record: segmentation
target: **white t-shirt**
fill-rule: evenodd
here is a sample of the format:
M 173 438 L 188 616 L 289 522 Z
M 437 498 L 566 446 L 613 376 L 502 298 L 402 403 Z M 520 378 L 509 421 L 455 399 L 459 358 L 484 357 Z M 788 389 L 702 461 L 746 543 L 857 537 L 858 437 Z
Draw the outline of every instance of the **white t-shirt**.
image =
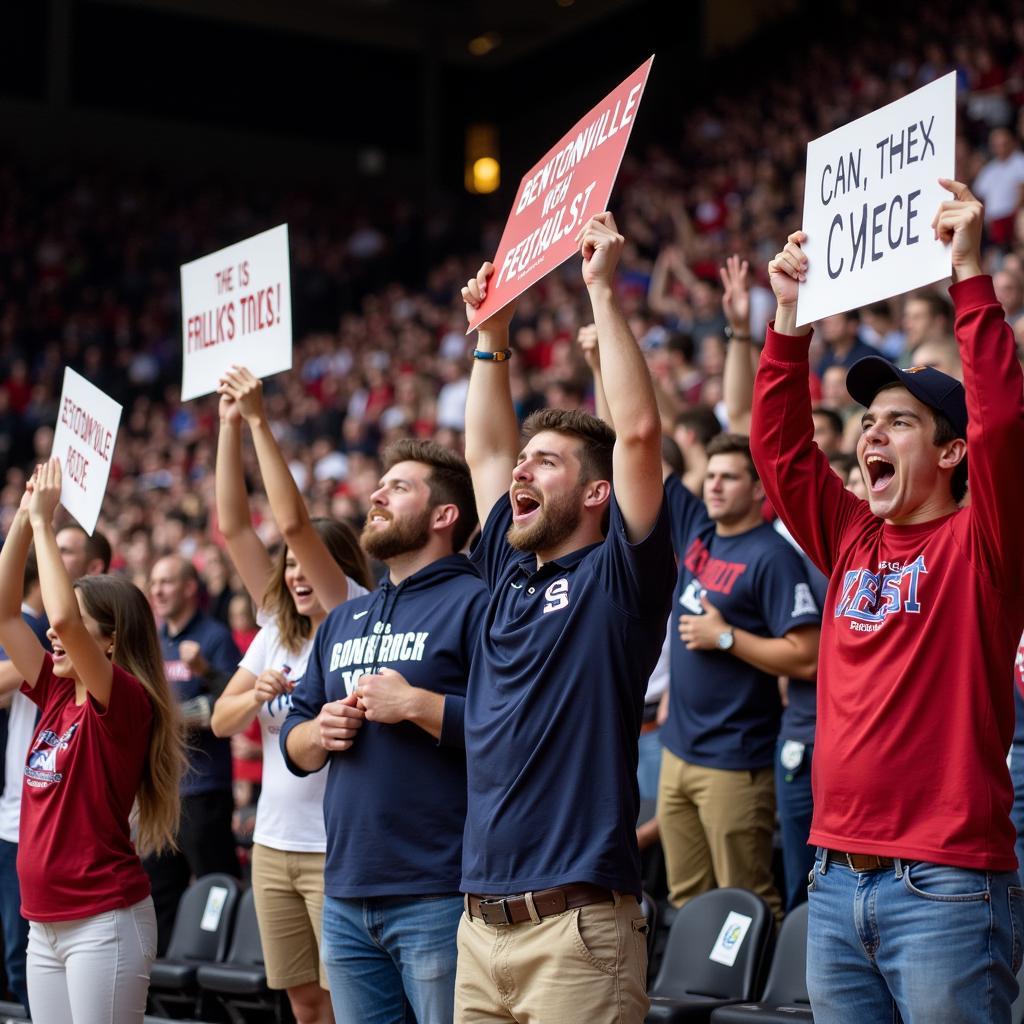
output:
M 24 779 L 23 774 L 28 752 L 36 727 L 37 707 L 31 700 L 19 691 L 14 691 L 9 711 L 7 742 L 5 756 L 5 783 L 0 802 L 0 839 L 16 845 L 19 841 L 20 806 Z
M 301 778 L 289 772 L 280 749 L 279 732 L 292 704 L 291 694 L 283 694 L 261 705 L 258 715 L 263 745 L 262 787 L 257 806 L 254 842 L 273 849 L 296 852 L 325 852 L 326 836 L 323 815 L 323 798 L 328 772 L 322 771 Z M 283 670 L 285 665 L 289 666 L 288 678 L 301 681 L 313 644 L 313 638 L 309 638 L 298 653 L 287 650 L 282 644 L 276 623 L 269 621 L 261 614 L 258 620 L 263 624 L 239 665 L 257 677 L 266 669 Z M 368 593 L 364 587 L 349 578 L 349 597 L 353 598 Z
M 1012 215 L 1017 208 L 1020 195 L 1020 188 L 1024 181 L 1024 153 L 1016 151 L 1005 160 L 993 159 L 982 168 L 973 185 L 973 192 L 985 203 L 985 217 L 987 221 L 998 220 Z

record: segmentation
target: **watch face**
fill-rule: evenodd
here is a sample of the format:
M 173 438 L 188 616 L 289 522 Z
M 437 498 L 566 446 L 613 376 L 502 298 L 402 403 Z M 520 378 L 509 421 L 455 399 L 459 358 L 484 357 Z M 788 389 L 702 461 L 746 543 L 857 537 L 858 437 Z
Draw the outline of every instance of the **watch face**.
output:
M 718 636 L 717 645 L 720 650 L 727 651 L 733 646 L 734 640 L 734 634 L 730 631 L 725 631 Z

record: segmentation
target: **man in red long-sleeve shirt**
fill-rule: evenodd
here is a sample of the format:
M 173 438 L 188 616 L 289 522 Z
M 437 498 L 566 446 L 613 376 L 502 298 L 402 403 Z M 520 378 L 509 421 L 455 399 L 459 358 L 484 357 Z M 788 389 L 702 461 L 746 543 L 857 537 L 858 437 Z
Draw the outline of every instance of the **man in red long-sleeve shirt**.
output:
M 955 198 L 941 205 L 932 228 L 952 249 L 955 331 L 963 360 L 964 386 L 931 367 L 902 371 L 875 356 L 850 369 L 847 385 L 854 398 L 868 406 L 856 454 L 870 494 L 866 502 L 848 493 L 814 444 L 806 361 L 811 330 L 795 327 L 797 289 L 808 268 L 798 231 L 768 267 L 779 310 L 768 335 L 755 386 L 751 448 L 767 495 L 800 545 L 830 579 L 822 626 L 811 842 L 819 848 L 809 887 L 808 986 L 816 1023 L 892 1020 L 896 1008 L 905 1023 L 1008 1022 L 1024 943 L 1024 892 L 1019 888 L 1010 813 L 1013 795 L 1005 759 L 1014 724 L 1011 667 L 1024 620 L 1024 475 L 1024 402 L 1013 336 L 980 263 L 983 208 L 963 183 L 941 181 Z M 960 508 L 969 453 L 971 505 Z

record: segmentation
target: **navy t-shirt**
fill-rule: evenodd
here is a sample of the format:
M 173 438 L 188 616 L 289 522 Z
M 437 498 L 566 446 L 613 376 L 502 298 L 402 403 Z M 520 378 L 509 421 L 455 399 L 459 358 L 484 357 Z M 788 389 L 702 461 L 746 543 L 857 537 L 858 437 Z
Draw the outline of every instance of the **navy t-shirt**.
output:
M 218 621 L 197 611 L 181 631 L 172 637 L 165 622 L 159 632 L 166 673 L 176 700 L 180 703 L 208 693 L 213 701 L 222 692 L 225 681 L 234 674 L 240 659 L 239 651 L 227 627 Z M 189 765 L 181 783 L 181 795 L 186 796 L 232 789 L 232 767 L 230 739 L 216 737 L 208 728 L 192 730 L 187 737 Z M 202 677 L 193 675 L 179 656 L 180 643 L 187 640 L 198 642 L 203 657 L 218 676 L 218 685 L 213 687 Z
M 389 667 L 402 674 L 412 686 L 446 695 L 440 743 L 412 722 L 386 724 L 364 721 L 349 749 L 329 755 L 324 804 L 327 845 L 324 892 L 337 899 L 457 893 L 459 886 L 463 826 L 466 813 L 466 777 L 463 720 L 469 666 L 479 642 L 487 596 L 483 582 L 466 557 L 454 554 L 431 563 L 396 586 L 386 577 L 375 591 L 335 607 L 318 629 L 304 676 L 292 692 L 292 706 L 281 729 L 280 742 L 288 768 L 298 776 L 309 775 L 288 758 L 287 738 L 293 727 L 317 717 L 324 704 L 351 695 L 360 677 Z
M 639 803 L 636 769 L 645 687 L 661 651 L 675 573 L 665 504 L 651 533 L 638 544 L 629 544 L 621 514 L 612 498 L 608 538 L 537 568 L 536 556 L 513 549 L 505 539 L 513 511 L 506 494 L 493 507 L 472 557 L 491 590 L 479 657 L 474 661 L 466 705 L 466 739 L 469 794 L 464 846 L 462 887 L 465 892 L 496 895 L 517 893 L 584 881 L 640 896 L 640 867 L 635 832 Z
M 665 485 L 671 511 L 673 542 L 680 562 L 672 616 L 704 614 L 700 595 L 706 590 L 709 602 L 720 610 L 728 625 L 765 637 L 780 637 L 800 625 L 819 625 L 820 617 L 800 555 L 766 523 L 736 536 L 720 537 L 703 504 L 673 477 Z M 675 755 L 693 764 L 729 770 L 756 770 L 772 766 L 782 707 L 776 677 L 753 667 L 729 652 L 687 649 L 675 628 L 671 630 L 669 717 L 661 731 L 662 743 Z

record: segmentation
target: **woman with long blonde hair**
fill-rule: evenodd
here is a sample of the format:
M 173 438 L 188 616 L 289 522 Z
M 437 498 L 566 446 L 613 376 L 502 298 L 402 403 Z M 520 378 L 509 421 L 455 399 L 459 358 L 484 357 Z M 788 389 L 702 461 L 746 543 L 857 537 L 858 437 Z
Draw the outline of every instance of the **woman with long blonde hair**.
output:
M 299 779 L 287 769 L 279 747 L 278 732 L 291 707 L 291 693 L 304 674 L 317 629 L 333 605 L 366 593 L 372 584 L 367 561 L 353 529 L 343 522 L 311 518 L 263 414 L 260 382 L 246 370 L 230 370 L 221 386 L 221 421 L 216 470 L 216 495 L 219 525 L 235 567 L 260 611 L 261 629 L 213 710 L 211 727 L 218 736 L 235 735 L 258 719 L 264 744 L 263 785 L 257 808 L 252 859 L 256 908 L 269 987 L 286 991 L 298 1024 L 330 1024 L 334 1019 L 319 951 L 327 838 L 322 814 L 326 772 Z M 250 426 L 263 482 L 286 543 L 273 562 L 252 526 L 242 465 L 241 426 L 244 419 Z
M 18 863 L 23 915 L 29 920 L 28 989 L 34 1019 L 52 1024 L 142 1024 L 156 944 L 156 917 L 140 855 L 172 845 L 179 818 L 178 784 L 184 764 L 183 743 L 175 706 L 166 682 L 154 620 L 145 596 L 132 583 L 118 577 L 84 577 L 73 584 L 60 557 L 52 522 L 61 491 L 61 466 L 55 458 L 35 469 L 0 555 L 0 641 L 26 682 L 21 689 L 40 709 L 40 720 L 25 764 Z M 20 615 L 21 583 L 29 546 L 34 541 L 52 655 L 46 652 Z

